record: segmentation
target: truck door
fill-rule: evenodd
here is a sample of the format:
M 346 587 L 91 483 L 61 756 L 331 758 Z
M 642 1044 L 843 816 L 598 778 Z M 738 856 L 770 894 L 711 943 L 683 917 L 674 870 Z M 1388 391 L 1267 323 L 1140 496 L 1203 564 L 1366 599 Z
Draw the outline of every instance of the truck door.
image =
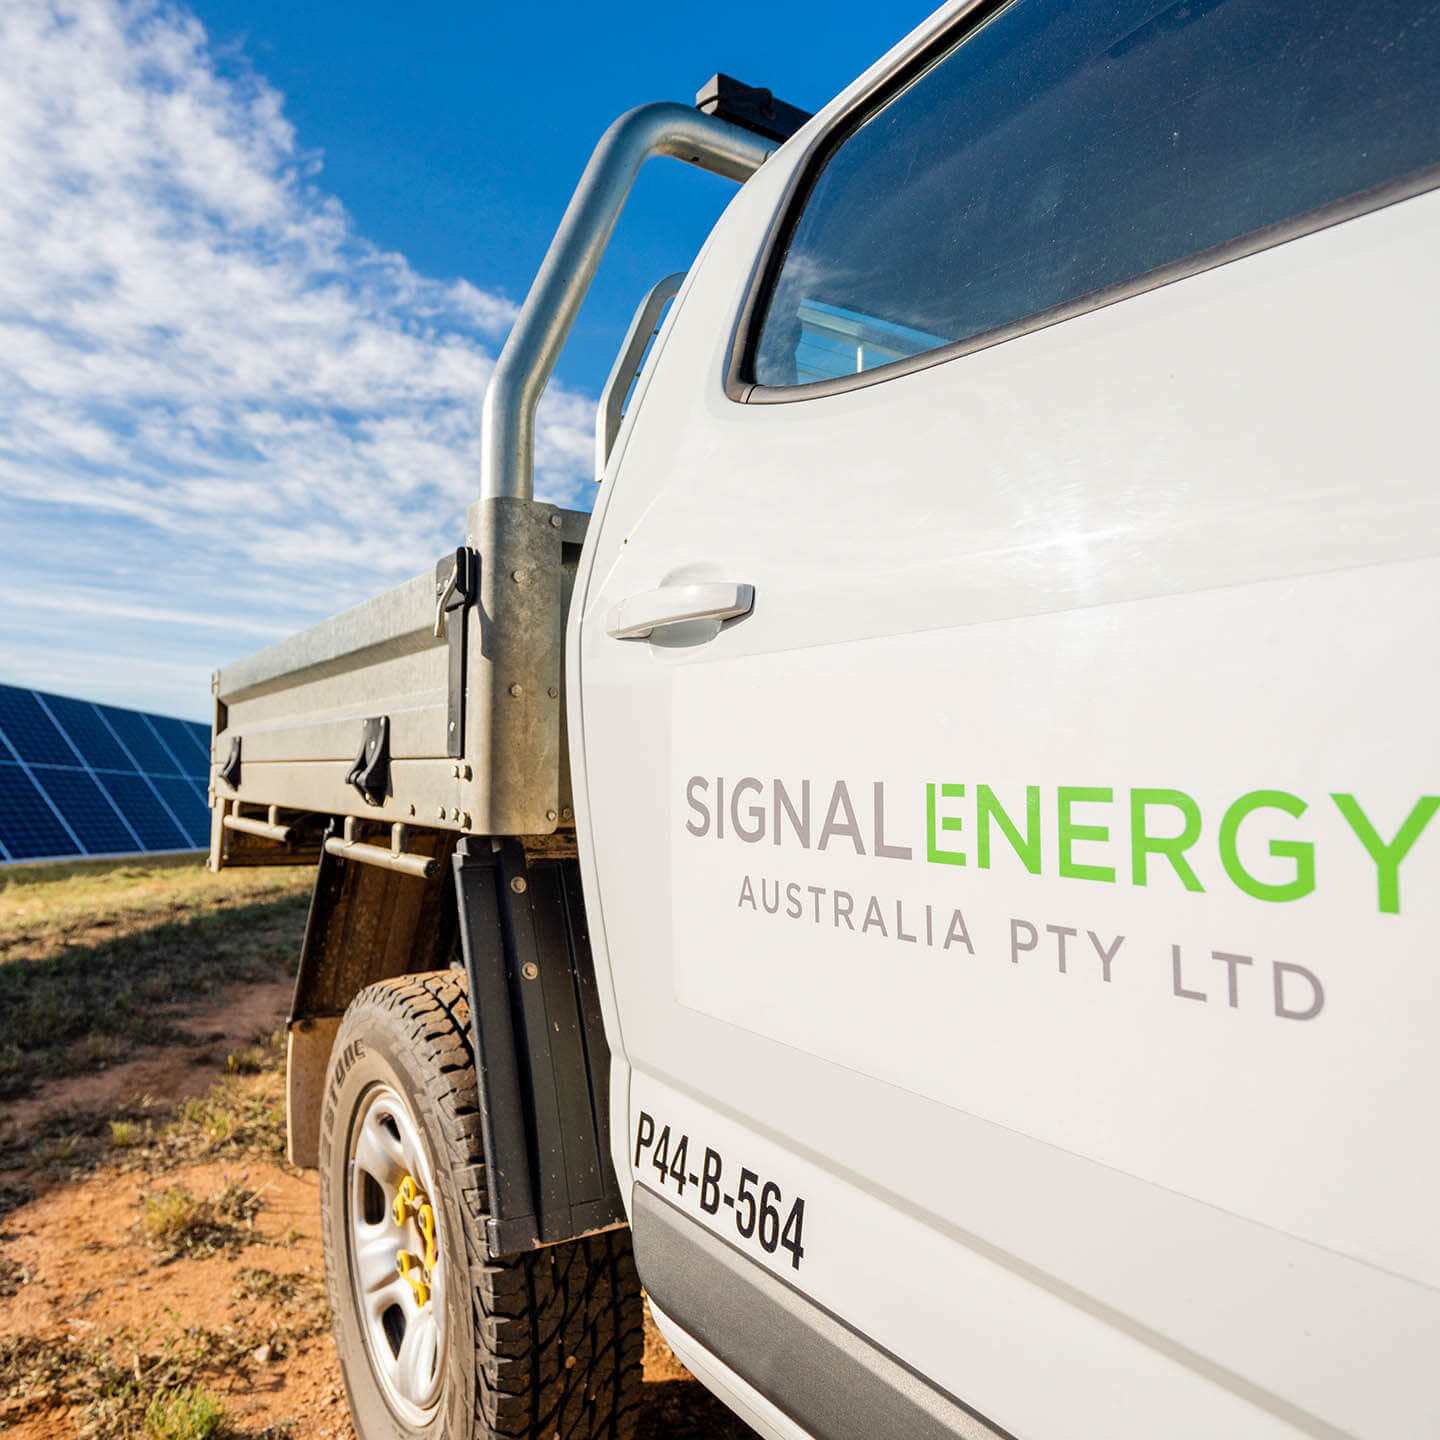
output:
M 742 189 L 683 290 L 610 464 L 581 568 L 571 645 L 572 742 L 589 908 L 616 1054 L 617 1168 L 630 1195 L 641 1274 L 672 1336 L 719 1383 L 816 1435 L 1416 1435 L 1434 1424 L 1429 1368 L 1440 1341 L 1440 1162 L 1433 1142 L 1440 846 L 1433 620 L 1440 594 L 1432 339 L 1440 312 L 1440 143 L 1431 102 L 1440 17 L 1397 4 L 1020 4 L 950 10 L 840 99 Z

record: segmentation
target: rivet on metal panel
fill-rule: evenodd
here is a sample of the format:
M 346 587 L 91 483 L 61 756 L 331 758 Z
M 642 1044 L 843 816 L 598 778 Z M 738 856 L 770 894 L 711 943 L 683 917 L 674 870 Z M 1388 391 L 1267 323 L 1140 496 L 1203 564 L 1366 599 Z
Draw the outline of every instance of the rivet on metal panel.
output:
M 451 766 L 451 772 L 452 778 L 460 778 L 461 769 L 458 763 Z
M 527 577 L 526 572 L 522 569 L 517 569 L 512 572 L 512 582 L 519 584 L 523 584 Z
M 452 821 L 457 822 L 461 819 L 461 810 L 456 806 L 451 812 L 451 817 Z
M 539 972 L 538 966 L 532 962 L 527 962 L 522 965 L 522 974 L 525 979 L 532 980 L 538 978 Z
M 416 805 L 412 803 L 408 807 L 408 814 L 412 817 L 416 816 L 417 812 Z
M 550 525 L 555 528 L 560 528 L 563 523 L 562 516 L 558 513 L 553 513 L 550 517 Z
M 471 829 L 472 820 L 469 812 L 464 812 L 461 817 L 461 827 L 467 830 Z
M 527 883 L 525 877 L 517 875 L 510 880 L 510 887 L 516 894 L 524 893 L 527 887 Z
M 523 689 L 520 684 L 514 683 L 509 688 L 509 694 L 513 697 L 518 698 L 523 695 Z
M 557 687 L 553 686 L 548 688 L 548 696 L 553 699 L 558 698 L 559 691 Z
M 440 806 L 437 810 L 437 819 L 443 821 L 446 817 L 447 812 L 445 806 Z
M 569 807 L 564 807 L 561 812 L 564 819 L 567 820 L 571 819 L 573 815 L 572 809 Z
M 472 770 L 470 765 L 467 763 L 461 765 L 460 772 L 460 778 L 468 782 L 472 777 Z
M 551 822 L 557 821 L 557 812 L 552 809 L 546 811 L 546 819 Z

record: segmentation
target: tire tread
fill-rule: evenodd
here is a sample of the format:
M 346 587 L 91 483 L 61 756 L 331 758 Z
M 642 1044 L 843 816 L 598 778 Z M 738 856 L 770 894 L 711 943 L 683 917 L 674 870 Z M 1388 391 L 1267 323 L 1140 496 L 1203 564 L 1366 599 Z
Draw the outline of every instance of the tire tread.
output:
M 459 970 L 444 970 L 383 980 L 361 991 L 347 1011 L 341 1034 L 389 1022 L 399 1029 L 426 1079 L 426 1090 L 441 1123 L 446 1154 L 436 1167 L 448 1169 L 461 1213 L 474 1323 L 476 1384 L 473 1435 L 445 1440 L 630 1440 L 636 1430 L 642 1377 L 643 1305 L 628 1230 L 607 1231 L 498 1261 L 487 1256 L 485 1226 L 489 1205 L 466 976 Z

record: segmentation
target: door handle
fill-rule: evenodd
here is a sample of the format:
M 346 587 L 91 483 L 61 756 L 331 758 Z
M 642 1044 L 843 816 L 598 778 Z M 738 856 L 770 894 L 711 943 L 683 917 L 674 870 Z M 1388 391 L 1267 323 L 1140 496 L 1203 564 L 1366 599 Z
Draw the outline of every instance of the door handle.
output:
M 749 613 L 753 605 L 754 589 L 752 585 L 724 582 L 713 582 L 662 586 L 655 590 L 631 597 L 619 603 L 609 613 L 606 624 L 607 634 L 616 639 L 644 639 L 657 629 L 690 621 L 703 620 L 722 621 Z

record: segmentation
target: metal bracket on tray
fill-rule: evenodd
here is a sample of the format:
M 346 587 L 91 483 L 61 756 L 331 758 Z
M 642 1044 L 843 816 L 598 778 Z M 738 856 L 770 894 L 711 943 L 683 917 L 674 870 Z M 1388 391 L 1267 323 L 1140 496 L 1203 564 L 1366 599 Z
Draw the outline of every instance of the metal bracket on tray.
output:
M 436 638 L 446 638 L 449 649 L 447 739 L 447 756 L 453 758 L 463 757 L 465 740 L 466 638 L 466 611 L 477 594 L 480 563 L 478 553 L 462 546 L 437 563 L 435 571 L 436 603 L 433 633 Z

